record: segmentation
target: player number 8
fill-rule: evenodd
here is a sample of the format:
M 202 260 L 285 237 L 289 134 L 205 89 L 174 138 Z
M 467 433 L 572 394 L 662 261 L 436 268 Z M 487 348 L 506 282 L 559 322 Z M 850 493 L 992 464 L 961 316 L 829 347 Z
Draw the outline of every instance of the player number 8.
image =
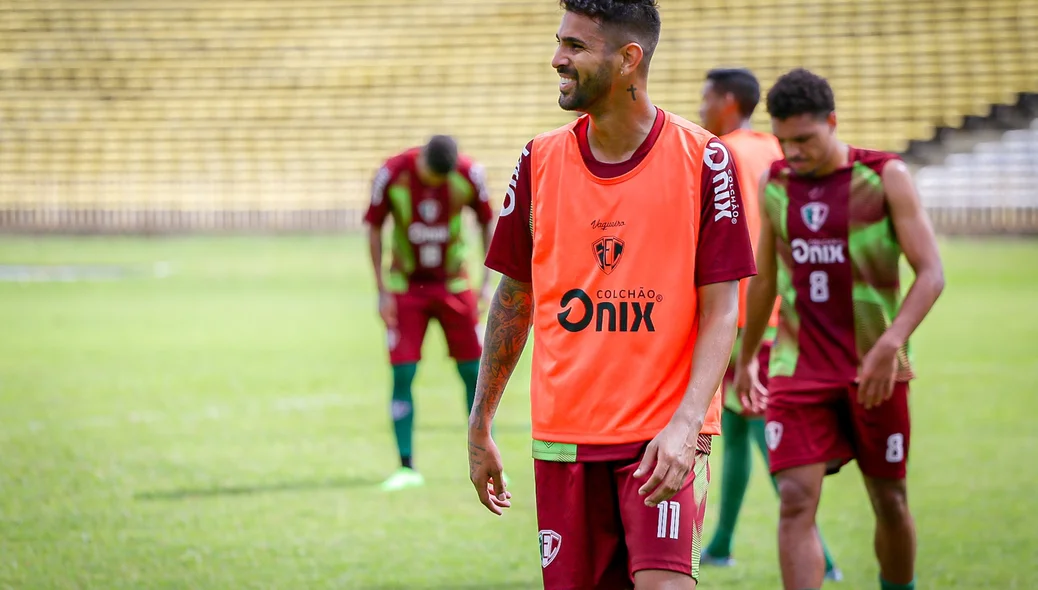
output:
M 886 461 L 890 463 L 900 463 L 904 458 L 904 436 L 900 433 L 896 433 L 889 436 L 887 440 Z
M 420 265 L 425 268 L 435 268 L 441 265 L 442 259 L 441 245 L 436 244 L 427 244 L 420 247 L 419 252 Z
M 824 271 L 812 271 L 809 276 L 810 290 L 809 294 L 811 301 L 819 303 L 828 301 L 829 297 L 828 273 Z

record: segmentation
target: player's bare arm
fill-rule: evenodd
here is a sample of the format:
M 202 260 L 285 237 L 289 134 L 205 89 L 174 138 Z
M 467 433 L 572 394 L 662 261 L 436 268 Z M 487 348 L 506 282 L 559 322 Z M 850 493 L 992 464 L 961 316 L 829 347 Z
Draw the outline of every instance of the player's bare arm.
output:
M 712 399 L 718 390 L 727 367 L 736 334 L 738 319 L 738 281 L 728 281 L 701 286 L 698 290 L 700 312 L 699 319 L 699 333 L 692 361 L 691 377 L 683 399 L 666 427 L 649 444 L 634 477 L 642 477 L 653 469 L 651 477 L 639 490 L 639 494 L 646 495 L 645 504 L 651 507 L 669 499 L 682 488 L 693 465 L 699 435 Z
M 469 172 L 469 180 L 474 191 L 475 197 L 470 207 L 475 211 L 480 222 L 480 236 L 482 243 L 484 260 L 489 256 L 494 232 L 493 220 L 489 217 L 484 221 L 480 213 L 480 208 L 486 208 L 488 201 L 488 193 L 486 185 L 486 178 L 485 168 L 480 164 L 474 163 Z M 488 303 L 492 292 L 491 277 L 491 268 L 484 266 L 483 278 L 479 291 L 479 305 L 480 311 L 484 311 Z M 488 215 L 491 210 L 487 209 Z
M 915 280 L 906 295 L 899 312 L 889 327 L 862 360 L 858 400 L 867 408 L 876 407 L 891 396 L 895 379 L 896 356 L 931 309 L 942 291 L 945 283 L 943 267 L 932 226 L 921 204 L 910 173 L 903 162 L 895 160 L 885 164 L 882 174 L 883 185 L 898 241 L 915 275 Z
M 370 224 L 369 229 L 369 243 L 370 257 L 372 264 L 377 288 L 379 312 L 387 327 L 396 327 L 396 307 L 394 299 L 386 290 L 382 274 L 382 258 L 383 254 L 382 233 L 382 224 Z
M 503 466 L 501 457 L 491 435 L 491 425 L 505 388 L 525 346 L 531 326 L 533 307 L 532 285 L 503 276 L 491 301 L 473 407 L 470 415 L 468 439 L 470 478 L 477 491 L 481 502 L 492 512 L 498 515 L 510 505 L 502 476 Z
M 483 249 L 483 254 L 484 260 L 489 255 L 493 237 L 494 227 L 490 221 L 481 225 L 481 234 Z M 491 268 L 484 266 L 484 274 L 480 292 L 480 303 L 481 307 L 485 306 L 489 301 L 491 293 Z
M 759 183 L 758 200 L 761 223 L 756 258 L 757 274 L 751 278 L 747 290 L 747 314 L 736 364 L 734 386 L 744 406 L 751 411 L 762 412 L 766 401 L 766 393 L 760 385 L 757 368 L 757 356 L 775 301 L 777 288 L 776 283 L 777 270 L 776 266 L 774 230 L 768 215 L 765 196 L 767 183 L 767 172 Z

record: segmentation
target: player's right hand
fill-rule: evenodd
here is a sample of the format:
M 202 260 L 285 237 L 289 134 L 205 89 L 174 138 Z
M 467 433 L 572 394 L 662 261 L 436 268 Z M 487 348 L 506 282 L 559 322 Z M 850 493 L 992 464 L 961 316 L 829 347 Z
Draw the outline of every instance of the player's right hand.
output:
M 481 433 L 470 429 L 468 441 L 470 479 L 476 490 L 482 504 L 493 513 L 499 516 L 503 514 L 503 509 L 510 507 L 511 492 L 506 491 L 503 475 L 503 462 L 495 443 L 490 435 Z
M 397 324 L 397 311 L 396 300 L 391 293 L 380 293 L 379 298 L 379 312 L 382 319 L 388 328 L 395 328 Z
M 759 361 L 755 357 L 746 362 L 740 358 L 735 364 L 733 386 L 745 411 L 760 415 L 766 409 L 768 393 L 760 381 L 759 376 Z

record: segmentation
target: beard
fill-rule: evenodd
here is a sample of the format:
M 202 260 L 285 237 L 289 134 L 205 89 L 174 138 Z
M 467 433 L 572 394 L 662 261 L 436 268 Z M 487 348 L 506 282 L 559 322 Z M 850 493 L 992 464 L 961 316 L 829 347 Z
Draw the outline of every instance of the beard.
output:
M 567 92 L 560 92 L 558 103 L 563 110 L 585 112 L 610 92 L 612 84 L 608 64 L 602 63 L 593 74 L 582 76 L 573 68 L 559 68 L 558 72 L 572 77 L 574 81 L 573 88 Z

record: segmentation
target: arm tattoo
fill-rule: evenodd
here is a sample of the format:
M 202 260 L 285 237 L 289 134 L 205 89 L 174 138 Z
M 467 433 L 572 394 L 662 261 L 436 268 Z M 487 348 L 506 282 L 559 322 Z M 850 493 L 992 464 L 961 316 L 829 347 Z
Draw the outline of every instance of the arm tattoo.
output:
M 490 305 L 483 351 L 479 369 L 474 403 L 469 425 L 479 429 L 484 429 L 495 413 L 508 380 L 516 365 L 527 340 L 532 320 L 533 300 L 531 284 L 516 281 L 505 276 L 501 281 Z
M 475 467 L 482 464 L 482 454 L 487 451 L 487 449 L 469 441 L 470 472 L 470 477 L 474 474 Z

